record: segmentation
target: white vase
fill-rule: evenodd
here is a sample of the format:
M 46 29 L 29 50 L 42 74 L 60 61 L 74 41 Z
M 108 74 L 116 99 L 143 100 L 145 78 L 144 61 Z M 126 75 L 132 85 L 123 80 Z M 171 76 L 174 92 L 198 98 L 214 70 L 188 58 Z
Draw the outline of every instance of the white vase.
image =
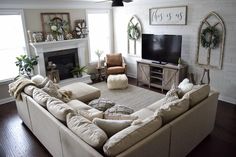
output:
M 98 57 L 97 67 L 100 68 L 101 66 L 101 64 L 100 57 Z

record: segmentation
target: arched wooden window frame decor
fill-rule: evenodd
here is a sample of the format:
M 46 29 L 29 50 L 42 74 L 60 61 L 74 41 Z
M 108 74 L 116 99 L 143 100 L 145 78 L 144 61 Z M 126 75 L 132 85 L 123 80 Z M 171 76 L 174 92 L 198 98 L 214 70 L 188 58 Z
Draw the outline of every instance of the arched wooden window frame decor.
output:
M 197 64 L 201 67 L 208 70 L 211 69 L 222 69 L 223 62 L 224 50 L 225 40 L 226 32 L 225 25 L 222 18 L 215 12 L 210 12 L 202 21 L 199 27 L 198 34 L 197 52 L 196 57 L 196 64 Z M 217 49 L 218 47 L 220 52 L 219 55 L 219 62 L 218 66 L 212 65 L 211 64 L 211 53 L 212 47 L 207 47 L 207 63 L 205 64 L 200 63 L 199 60 L 200 51 L 201 41 L 201 36 L 202 32 L 204 29 L 204 25 L 208 26 L 206 27 L 211 27 L 215 28 L 218 25 L 220 25 L 221 31 L 220 29 L 219 38 L 219 43 Z M 218 20 L 213 24 L 210 24 L 209 20 L 214 17 Z
M 133 55 L 135 56 L 137 55 L 136 50 L 136 41 L 140 39 L 142 35 L 142 28 L 141 23 L 138 18 L 134 15 L 135 16 L 132 16 L 128 23 L 127 29 L 128 45 L 128 53 L 129 55 Z M 138 33 L 138 35 L 133 37 L 133 36 L 130 35 L 131 31 L 132 33 L 131 29 L 132 29 L 135 28 Z M 133 48 L 130 47 L 133 46 Z M 133 49 L 133 53 L 132 51 Z M 132 26 L 134 27 L 131 27 Z

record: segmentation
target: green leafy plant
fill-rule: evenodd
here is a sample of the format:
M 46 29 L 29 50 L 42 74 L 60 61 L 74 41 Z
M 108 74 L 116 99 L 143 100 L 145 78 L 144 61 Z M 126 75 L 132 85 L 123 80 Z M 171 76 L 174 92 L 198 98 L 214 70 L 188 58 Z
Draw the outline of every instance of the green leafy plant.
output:
M 71 72 L 73 75 L 78 77 L 79 75 L 79 77 L 83 75 L 81 74 L 87 71 L 87 67 L 85 66 L 80 67 L 78 64 L 77 66 L 75 66 L 73 70 Z
M 38 56 L 32 57 L 33 58 L 26 56 L 28 55 L 21 55 L 18 57 L 16 57 L 17 61 L 15 63 L 18 68 L 19 66 L 19 75 L 17 77 L 21 75 L 27 76 L 27 77 L 31 78 L 32 71 L 34 70 L 34 66 L 38 64 Z

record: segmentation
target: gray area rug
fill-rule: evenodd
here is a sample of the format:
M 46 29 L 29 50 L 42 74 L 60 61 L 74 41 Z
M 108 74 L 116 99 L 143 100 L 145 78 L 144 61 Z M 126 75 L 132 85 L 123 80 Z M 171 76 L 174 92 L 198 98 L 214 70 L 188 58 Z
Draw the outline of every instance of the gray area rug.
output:
M 117 104 L 126 106 L 131 108 L 135 110 L 133 111 L 136 111 L 149 105 L 164 97 L 164 95 L 156 92 L 151 91 L 146 89 L 131 85 L 128 85 L 128 88 L 119 90 L 109 90 L 107 87 L 107 86 L 106 82 L 102 82 L 91 85 L 101 90 L 101 97 L 109 99 L 113 101 Z

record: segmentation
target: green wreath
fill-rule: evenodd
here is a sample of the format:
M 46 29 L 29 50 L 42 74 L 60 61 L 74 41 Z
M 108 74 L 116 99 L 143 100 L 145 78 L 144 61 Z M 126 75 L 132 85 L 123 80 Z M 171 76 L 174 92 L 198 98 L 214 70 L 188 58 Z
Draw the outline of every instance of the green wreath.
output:
M 217 47 L 220 41 L 220 34 L 217 28 L 209 26 L 210 27 L 208 27 L 204 29 L 203 30 L 201 33 L 201 45 L 205 48 L 211 48 L 213 49 Z
M 138 24 L 138 23 L 135 25 L 131 23 L 130 23 L 128 27 L 128 38 L 132 40 L 136 40 L 139 39 L 140 35 L 140 32 L 137 26 Z

